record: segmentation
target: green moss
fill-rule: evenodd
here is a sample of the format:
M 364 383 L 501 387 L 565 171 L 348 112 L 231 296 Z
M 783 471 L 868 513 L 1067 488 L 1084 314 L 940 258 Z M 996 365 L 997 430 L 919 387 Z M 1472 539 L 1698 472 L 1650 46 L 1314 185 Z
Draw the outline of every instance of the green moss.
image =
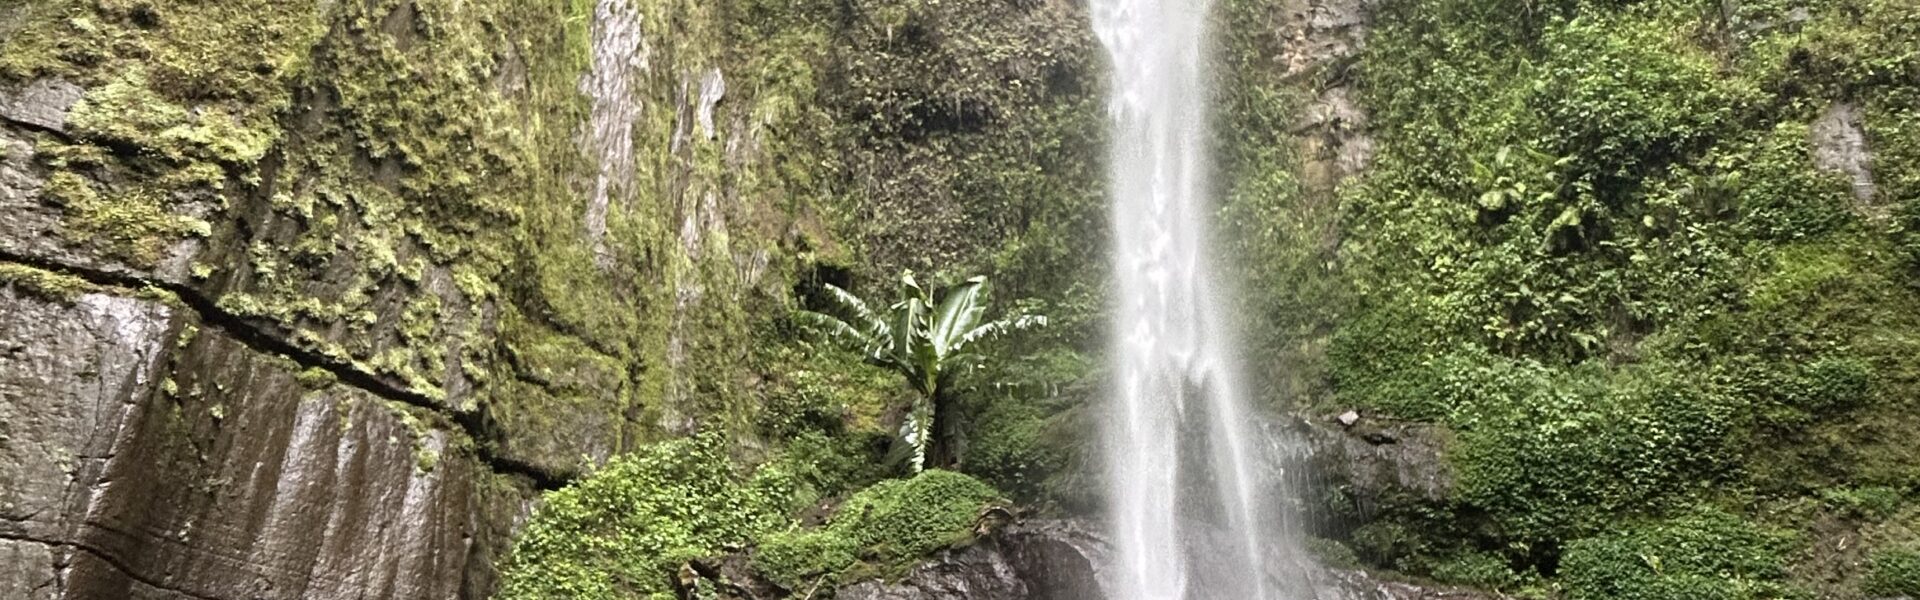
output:
M 1903 491 L 1894 488 L 1882 486 L 1869 486 L 1856 488 L 1832 488 L 1821 490 L 1819 494 L 1821 500 L 1833 510 L 1851 517 L 1877 520 L 1891 517 L 1901 509 L 1905 500 Z
M 68 275 L 44 270 L 24 265 L 9 263 L 0 263 L 0 283 L 11 287 L 18 291 L 47 300 L 67 304 L 72 303 L 82 295 L 98 291 L 100 287 L 81 279 Z
M 333 372 L 316 367 L 310 367 L 300 371 L 295 377 L 302 387 L 311 390 L 317 390 L 324 389 L 333 385 L 338 381 L 337 377 Z
M 85 86 L 88 91 L 69 113 L 69 130 L 80 142 L 49 149 L 45 160 L 57 168 L 46 193 L 68 210 L 63 234 L 77 244 L 98 244 L 106 255 L 142 266 L 153 266 L 164 248 L 184 238 L 210 236 L 212 226 L 196 217 L 181 214 L 175 205 L 187 199 L 204 200 L 236 179 L 253 180 L 257 163 L 279 139 L 278 117 L 291 101 L 289 79 L 301 69 L 306 49 L 320 34 L 318 11 L 258 0 L 236 2 L 42 3 L 25 12 L 26 25 L 0 48 L 0 76 L 19 80 L 54 75 Z M 97 190 L 82 175 L 114 183 Z M 110 160 L 102 148 L 113 148 L 120 156 Z
M 882 481 L 850 497 L 823 528 L 776 532 L 761 539 L 754 555 L 755 565 L 792 589 L 802 589 L 817 581 L 850 583 L 867 574 L 896 577 L 931 552 L 970 541 L 983 508 L 1000 496 L 993 488 L 968 476 L 948 471 L 930 470 L 911 479 Z
M 171 244 L 187 237 L 204 237 L 210 234 L 210 227 L 204 220 L 174 214 L 168 210 L 171 201 L 151 190 L 138 188 L 128 189 L 100 189 L 89 179 L 73 172 L 58 171 L 49 176 L 43 193 L 63 207 L 67 217 L 63 230 L 69 237 L 96 244 L 110 255 L 125 258 L 142 265 L 156 263 Z
M 120 70 L 108 83 L 89 91 L 70 113 L 69 122 L 75 134 L 103 143 L 133 146 L 180 163 L 195 160 L 208 160 L 242 166 L 256 163 L 276 141 L 277 129 L 268 124 L 253 128 L 241 127 L 237 117 L 221 107 L 191 109 L 175 102 L 156 90 L 145 65 Z M 217 187 L 223 182 L 217 177 L 204 183 Z

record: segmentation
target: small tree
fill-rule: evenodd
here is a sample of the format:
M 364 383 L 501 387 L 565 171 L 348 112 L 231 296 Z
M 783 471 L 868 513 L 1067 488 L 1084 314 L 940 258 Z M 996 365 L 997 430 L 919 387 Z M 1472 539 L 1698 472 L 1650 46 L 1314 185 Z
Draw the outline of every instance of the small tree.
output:
M 974 343 L 1010 331 L 1045 326 L 1046 318 L 1038 315 L 1015 315 L 984 323 L 986 277 L 976 276 L 933 294 L 917 282 L 909 270 L 899 280 L 898 298 L 883 315 L 871 309 L 864 300 L 830 283 L 824 287 L 839 316 L 803 310 L 796 315 L 799 322 L 823 333 L 831 340 L 862 352 L 866 362 L 900 373 L 918 394 L 901 434 L 910 449 L 912 470 L 917 473 L 928 466 L 945 467 L 954 464 L 952 401 L 949 387 L 955 374 L 978 363 L 982 357 L 967 352 Z

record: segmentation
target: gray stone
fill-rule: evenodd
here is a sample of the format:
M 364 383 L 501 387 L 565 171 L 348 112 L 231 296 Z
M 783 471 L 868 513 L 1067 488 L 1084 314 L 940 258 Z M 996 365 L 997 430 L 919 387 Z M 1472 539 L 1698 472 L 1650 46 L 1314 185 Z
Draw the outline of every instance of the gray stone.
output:
M 188 311 L 152 301 L 96 293 L 61 303 L 0 286 L 0 541 L 0 597 L 83 599 L 108 598 L 284 599 L 309 598 L 478 598 L 490 591 L 491 581 L 473 566 L 491 564 L 526 496 L 455 445 L 448 430 L 357 388 L 338 384 L 312 389 L 296 380 L 300 366 L 255 350 Z
M 703 76 L 696 114 L 697 123 L 704 138 L 712 141 L 718 134 L 713 117 L 714 110 L 720 101 L 724 98 L 727 88 L 723 73 L 718 69 L 711 69 Z
M 42 193 L 47 175 L 35 161 L 35 151 L 29 137 L 12 128 L 0 127 L 0 252 L 38 260 L 177 283 L 187 281 L 190 264 L 203 245 L 199 239 L 182 239 L 172 244 L 165 250 L 159 263 L 150 267 L 132 265 L 101 252 L 85 239 L 72 239 L 65 229 L 63 208 L 44 198 Z M 173 209 L 182 214 L 204 215 L 209 208 L 209 202 L 183 202 Z
M 1321 590 L 1314 600 L 1503 600 L 1510 597 L 1494 592 L 1393 580 L 1361 570 L 1330 569 L 1319 572 Z
M 1346 427 L 1351 427 L 1358 423 L 1360 419 L 1360 415 L 1357 411 L 1349 410 L 1336 417 L 1337 422 Z
M 1444 428 L 1432 424 L 1397 422 L 1370 419 L 1354 426 L 1337 428 L 1303 421 L 1301 431 L 1309 445 L 1313 472 L 1335 488 L 1345 490 L 1357 503 L 1362 516 L 1373 514 L 1386 499 L 1409 497 L 1436 502 L 1446 501 L 1455 486 L 1455 477 L 1446 456 L 1452 435 Z
M 53 131 L 64 132 L 67 124 L 67 112 L 83 97 L 84 89 L 78 86 L 57 78 L 44 78 L 32 81 L 22 86 L 0 89 L 0 118 L 10 121 Z
M 0 598 L 27 600 L 50 600 L 58 590 L 57 563 L 59 556 L 50 545 L 34 541 L 0 539 Z
M 1812 124 L 1810 137 L 1816 165 L 1822 169 L 1844 175 L 1851 184 L 1854 196 L 1864 207 L 1873 203 L 1877 191 L 1871 168 L 1872 157 L 1861 122 L 1862 116 L 1858 106 L 1847 102 L 1835 102 Z

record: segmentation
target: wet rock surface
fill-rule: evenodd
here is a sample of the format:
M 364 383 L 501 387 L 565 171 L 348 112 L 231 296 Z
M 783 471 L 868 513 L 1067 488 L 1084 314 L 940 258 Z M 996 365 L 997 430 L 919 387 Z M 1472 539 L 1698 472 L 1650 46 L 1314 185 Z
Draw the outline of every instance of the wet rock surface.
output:
M 1321 575 L 1323 595 L 1315 600 L 1501 600 L 1509 597 L 1496 593 L 1434 585 L 1420 584 L 1390 580 L 1364 571 L 1328 569 Z
M 966 548 L 947 551 L 929 559 L 898 582 L 866 582 L 842 589 L 836 598 L 859 600 L 1099 600 L 1110 596 L 1101 585 L 1100 567 L 1109 559 L 1107 544 L 1093 524 L 1075 519 L 1022 522 Z M 1497 600 L 1505 597 L 1487 592 L 1396 581 L 1362 571 L 1312 568 L 1307 575 L 1313 600 Z
M 307 372 L 295 362 L 257 351 L 173 303 L 104 292 L 50 299 L 0 285 L 0 598 L 482 598 L 492 586 L 475 564 L 489 564 L 524 502 L 525 486 L 490 472 L 444 428 L 428 424 L 434 416 Z
M 1017 524 L 965 548 L 943 552 L 912 571 L 899 583 L 867 582 L 844 588 L 836 597 L 852 600 L 1013 600 L 1035 598 L 1062 600 L 1098 600 L 1107 597 L 1099 583 L 1097 566 L 1105 563 L 1108 551 L 1105 542 L 1084 523 L 1072 521 L 1037 521 Z
M 1351 413 L 1323 422 L 1303 420 L 1294 427 L 1309 444 L 1313 473 L 1344 490 L 1352 497 L 1363 515 L 1369 514 L 1390 498 L 1411 499 L 1438 502 L 1448 499 L 1454 485 L 1454 475 L 1445 457 L 1452 435 L 1444 428 L 1430 424 L 1384 420 Z

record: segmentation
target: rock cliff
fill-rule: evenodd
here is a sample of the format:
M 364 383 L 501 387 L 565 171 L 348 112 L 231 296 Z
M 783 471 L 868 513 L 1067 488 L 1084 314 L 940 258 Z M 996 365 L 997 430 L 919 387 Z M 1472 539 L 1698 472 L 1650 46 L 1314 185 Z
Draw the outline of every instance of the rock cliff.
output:
M 712 429 L 731 433 L 746 457 L 766 445 L 767 350 L 790 338 L 778 325 L 800 283 L 944 262 L 1022 261 L 1041 271 L 1060 261 L 1019 247 L 1026 228 L 1085 222 L 1082 204 L 1022 201 L 1088 185 L 1085 66 L 1086 36 L 1068 3 L 927 5 L 604 0 L 554 4 L 488 0 L 354 0 L 317 3 L 66 0 L 0 3 L 0 557 L 0 598 L 482 598 L 492 593 L 495 565 L 535 495 L 641 443 Z M 1063 174 L 1030 170 L 1038 162 L 1074 165 Z

